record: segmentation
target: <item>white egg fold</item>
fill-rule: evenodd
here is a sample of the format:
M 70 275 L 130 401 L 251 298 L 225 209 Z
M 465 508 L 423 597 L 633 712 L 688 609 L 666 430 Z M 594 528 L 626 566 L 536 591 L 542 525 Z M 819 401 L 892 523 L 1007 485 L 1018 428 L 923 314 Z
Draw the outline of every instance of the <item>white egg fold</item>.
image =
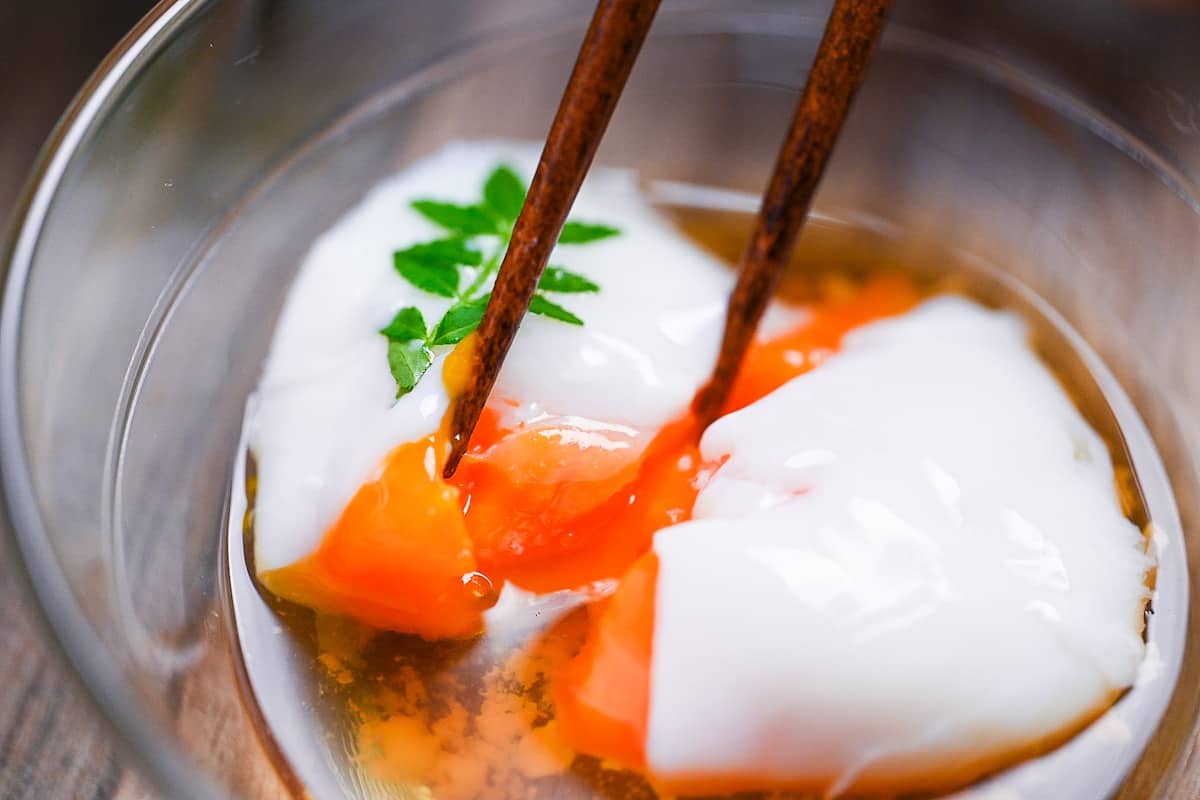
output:
M 784 784 L 803 776 L 832 796 L 851 790 L 939 788 L 1071 733 L 1133 683 L 1145 651 L 1142 634 L 1150 560 L 1142 532 L 1121 513 L 1108 449 L 1030 348 L 1021 319 L 956 297 L 942 297 L 898 318 L 872 323 L 849 334 L 837 356 L 752 405 L 715 422 L 701 440 L 705 459 L 725 461 L 696 501 L 694 520 L 658 532 L 654 545 L 659 561 L 647 749 L 651 771 L 664 776 L 751 776 Z

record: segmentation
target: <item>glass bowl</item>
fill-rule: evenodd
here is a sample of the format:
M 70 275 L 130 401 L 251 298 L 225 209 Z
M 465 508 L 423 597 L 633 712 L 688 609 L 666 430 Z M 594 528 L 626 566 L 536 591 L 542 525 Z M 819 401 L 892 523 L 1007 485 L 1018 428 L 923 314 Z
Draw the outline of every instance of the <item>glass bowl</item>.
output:
M 146 771 L 172 797 L 278 796 L 303 789 L 256 726 L 255 706 L 244 693 L 223 568 L 222 546 L 242 416 L 290 278 L 311 241 L 381 177 L 454 137 L 543 138 L 591 10 L 588 0 L 162 2 L 111 54 L 81 92 L 40 156 L 0 262 L 8 270 L 0 329 L 0 464 L 4 501 L 19 554 L 54 637 L 99 708 Z M 1152 438 L 1160 454 L 1132 452 L 1157 522 L 1161 561 L 1144 679 L 1108 714 L 1067 746 L 965 795 L 1017 797 L 1167 797 L 1188 778 L 1183 756 L 1200 708 L 1200 659 L 1185 647 L 1195 570 L 1199 494 L 1193 460 L 1200 437 L 1200 217 L 1196 173 L 1196 14 L 1187 5 L 1140 11 L 1119 3 L 958 3 L 929 0 L 897 8 L 817 200 L 817 212 L 921 252 L 984 266 L 1047 300 L 1111 368 L 1126 393 L 1108 397 L 1116 417 Z M 598 160 L 637 168 L 654 184 L 699 183 L 758 193 L 765 182 L 829 5 L 791 0 L 667 0 L 621 103 Z

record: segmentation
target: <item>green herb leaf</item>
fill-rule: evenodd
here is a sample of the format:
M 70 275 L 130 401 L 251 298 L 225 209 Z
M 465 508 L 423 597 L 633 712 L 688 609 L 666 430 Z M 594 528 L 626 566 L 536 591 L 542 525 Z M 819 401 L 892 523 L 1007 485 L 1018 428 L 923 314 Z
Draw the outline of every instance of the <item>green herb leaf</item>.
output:
M 478 328 L 490 295 L 486 289 L 495 277 L 511 235 L 511 225 L 520 214 L 527 191 L 526 185 L 512 167 L 500 164 L 489 173 L 482 188 L 482 199 L 479 204 L 463 205 L 422 198 L 411 203 L 415 211 L 449 232 L 444 238 L 416 244 L 393 254 L 393 264 L 400 275 L 418 289 L 455 301 L 430 329 L 418 308 L 412 305 L 399 310 L 388 325 L 379 332 L 388 338 L 388 362 L 400 398 L 412 390 L 431 366 L 433 355 L 430 347 L 457 344 Z M 558 265 L 546 268 L 530 306 L 530 312 L 573 325 L 583 325 L 583 319 L 548 299 L 547 293 L 567 294 L 597 292 L 601 288 L 587 277 Z M 584 244 L 618 235 L 618 229 L 607 225 L 567 221 L 558 242 L 565 244 Z M 473 268 L 465 287 L 463 268 Z
M 459 282 L 459 273 L 456 267 L 437 266 L 405 261 L 397 261 L 396 267 L 400 274 L 418 289 L 443 297 L 452 298 L 456 296 Z
M 399 310 L 388 325 L 379 331 L 382 334 L 390 340 L 401 341 L 422 340 L 426 337 L 427 327 L 420 310 L 413 305 Z
M 490 234 L 500 233 L 496 218 L 480 205 L 462 205 L 425 199 L 413 201 L 412 207 L 432 222 L 450 231 L 467 236 Z
M 568 220 L 563 227 L 559 239 L 559 244 L 582 244 L 600 240 L 618 235 L 620 231 L 616 228 L 602 224 L 593 224 Z
M 523 206 L 527 191 L 525 184 L 513 169 L 505 164 L 494 169 L 487 178 L 483 190 L 484 203 L 499 217 L 511 223 L 518 217 Z
M 397 398 L 404 396 L 412 390 L 429 368 L 432 362 L 432 354 L 422 341 L 409 341 L 389 340 L 388 351 L 388 360 L 391 373 L 397 385 Z
M 529 306 L 529 312 L 574 325 L 584 325 L 583 320 L 564 308 L 552 302 L 540 294 L 535 294 Z
M 462 265 L 476 267 L 482 264 L 483 257 L 480 251 L 470 247 L 460 238 L 446 238 L 413 245 L 394 254 L 394 259 L 450 266 Z
M 419 289 L 443 297 L 456 297 L 460 280 L 459 265 L 478 266 L 482 263 L 482 253 L 467 246 L 461 239 L 443 239 L 415 245 L 393 253 L 394 266 L 403 277 Z
M 430 345 L 441 345 L 456 344 L 477 328 L 483 315 L 486 302 L 475 302 L 455 305 L 448 310 L 433 332 Z
M 538 289 L 549 292 L 566 293 L 579 293 L 598 292 L 600 287 L 595 283 L 583 275 L 575 273 L 558 266 L 548 266 L 538 281 Z
M 409 258 L 404 251 L 394 253 L 394 266 L 401 276 L 418 289 L 443 297 L 452 298 L 457 295 L 460 278 L 458 266 L 442 261 L 428 259 L 424 260 Z

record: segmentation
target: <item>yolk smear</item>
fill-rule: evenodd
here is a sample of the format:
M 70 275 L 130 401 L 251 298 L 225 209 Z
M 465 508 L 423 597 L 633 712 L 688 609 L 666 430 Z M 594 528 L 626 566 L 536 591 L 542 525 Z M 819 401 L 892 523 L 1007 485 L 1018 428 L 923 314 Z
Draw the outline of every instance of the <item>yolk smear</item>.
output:
M 854 328 L 871 321 L 904 313 L 916 305 L 920 296 L 911 281 L 899 274 L 882 273 L 871 278 L 860 288 L 847 295 L 813 306 L 811 319 L 794 330 L 768 341 L 756 341 L 747 352 L 723 413 L 729 413 L 744 407 L 774 391 L 790 380 L 820 364 L 822 360 L 837 350 L 844 335 Z
M 302 601 L 329 613 L 350 615 L 377 627 L 414 633 L 430 639 L 467 637 L 482 630 L 482 612 L 490 604 L 492 591 L 480 591 L 476 562 L 461 512 L 458 490 L 440 480 L 437 436 L 399 446 L 390 453 L 378 477 L 362 485 L 314 553 L 293 565 L 261 575 L 264 585 L 278 595 Z
M 502 433 L 490 446 L 465 458 L 453 480 L 464 496 L 466 521 L 480 566 L 487 573 L 539 593 L 580 587 L 620 576 L 648 548 L 654 531 L 688 517 L 699 487 L 697 478 L 701 465 L 694 422 L 688 418 L 665 427 L 648 445 L 640 445 L 627 429 L 607 428 L 537 427 Z
M 555 682 L 554 697 L 559 727 L 567 741 L 575 751 L 603 755 L 638 770 L 645 766 L 644 746 L 649 705 L 649 670 L 653 634 L 654 600 L 658 563 L 656 555 L 650 551 L 640 558 L 626 574 L 616 592 L 609 598 L 588 608 L 593 620 L 584 649 L 562 669 Z

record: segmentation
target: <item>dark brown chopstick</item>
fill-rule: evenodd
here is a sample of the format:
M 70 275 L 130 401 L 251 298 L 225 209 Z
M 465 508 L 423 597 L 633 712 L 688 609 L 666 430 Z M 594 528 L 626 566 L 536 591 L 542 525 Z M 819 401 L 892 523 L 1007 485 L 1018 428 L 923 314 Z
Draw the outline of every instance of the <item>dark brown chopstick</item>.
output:
M 791 125 L 763 200 L 752 237 L 742 258 L 738 281 L 729 301 L 722 343 L 713 375 L 694 400 L 693 409 L 702 430 L 719 415 L 729 395 L 743 357 L 791 253 L 853 97 L 861 82 L 881 32 L 890 0 L 836 0 Z
M 477 331 L 468 390 L 454 402 L 450 430 L 450 451 L 443 471 L 446 478 L 452 475 L 461 459 L 521 321 L 527 311 L 539 279 L 597 149 L 659 5 L 659 0 L 599 0 L 542 152 L 525 204 L 517 221 L 488 304 Z

